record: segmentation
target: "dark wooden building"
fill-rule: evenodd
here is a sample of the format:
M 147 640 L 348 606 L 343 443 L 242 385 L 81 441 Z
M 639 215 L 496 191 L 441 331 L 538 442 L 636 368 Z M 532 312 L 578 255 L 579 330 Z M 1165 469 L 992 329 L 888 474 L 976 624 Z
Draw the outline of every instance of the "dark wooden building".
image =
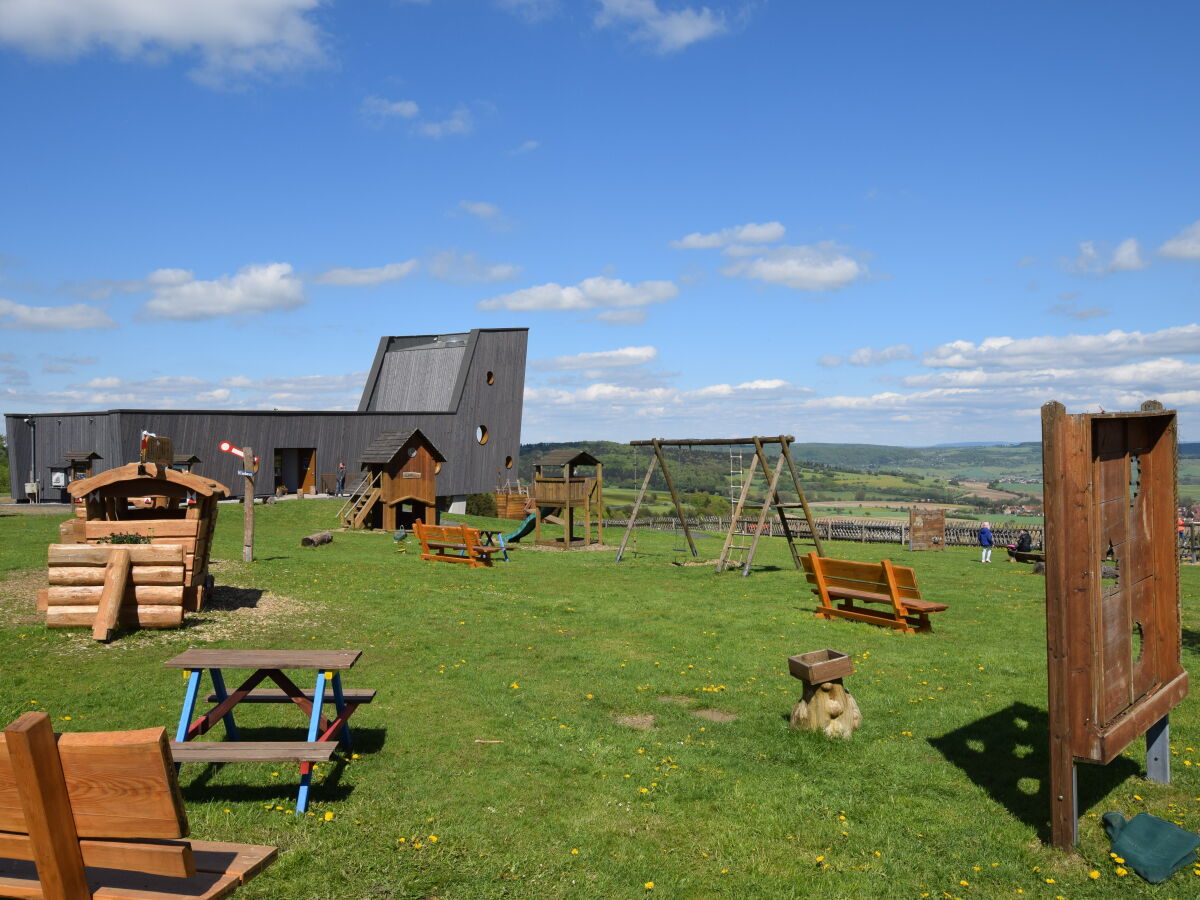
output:
M 400 527 L 410 529 L 416 520 L 431 525 L 436 524 L 437 477 L 445 462 L 445 458 L 418 429 L 409 433 L 386 432 L 378 436 L 365 450 L 361 461 L 368 478 L 349 504 L 344 523 L 349 528 L 367 527 L 394 530 Z
M 260 495 L 330 488 L 339 461 L 345 461 L 350 471 L 346 489 L 352 488 L 354 468 L 371 442 L 384 432 L 411 433 L 418 428 L 446 459 L 436 481 L 441 502 L 491 490 L 515 468 L 519 452 L 528 329 L 476 329 L 467 333 L 385 337 L 380 340 L 357 411 L 122 410 L 5 415 L 10 462 L 10 491 L 15 500 L 32 499 L 26 483 L 37 483 L 41 500 L 68 502 L 66 487 L 51 487 L 51 470 L 71 466 L 68 456 L 83 448 L 96 455 L 92 461 L 94 474 L 137 460 L 143 430 L 170 437 L 177 451 L 203 459 L 192 471 L 227 484 L 240 484 L 241 458 L 217 451 L 221 440 L 252 449 L 261 462 L 255 491 Z

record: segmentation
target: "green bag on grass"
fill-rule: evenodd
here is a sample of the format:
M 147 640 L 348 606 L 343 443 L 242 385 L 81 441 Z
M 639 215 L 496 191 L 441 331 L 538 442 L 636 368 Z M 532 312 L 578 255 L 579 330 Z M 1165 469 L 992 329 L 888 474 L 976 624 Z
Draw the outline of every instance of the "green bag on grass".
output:
M 1127 821 L 1121 812 L 1107 812 L 1101 817 L 1112 844 L 1112 851 L 1139 875 L 1150 883 L 1159 883 L 1168 880 L 1178 869 L 1196 861 L 1196 851 L 1200 844 L 1200 836 L 1143 811 Z

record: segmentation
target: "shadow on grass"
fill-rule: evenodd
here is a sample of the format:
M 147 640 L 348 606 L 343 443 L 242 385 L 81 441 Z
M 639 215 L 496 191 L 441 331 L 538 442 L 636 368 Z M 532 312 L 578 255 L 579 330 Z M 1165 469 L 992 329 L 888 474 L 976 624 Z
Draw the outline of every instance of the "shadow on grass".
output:
M 282 795 L 296 794 L 300 782 L 299 765 L 292 762 L 269 763 L 280 773 L 279 778 L 271 778 L 269 784 L 242 783 L 230 785 L 212 785 L 211 781 L 222 767 L 234 763 L 206 763 L 194 778 L 189 778 L 189 769 L 196 770 L 195 763 L 183 768 L 180 773 L 180 783 L 185 802 L 253 802 L 275 801 Z M 341 782 L 350 753 L 370 754 L 382 748 L 388 730 L 384 728 L 352 729 L 353 748 L 340 750 L 331 761 L 322 765 L 320 774 L 314 776 L 309 800 L 332 801 L 346 800 L 354 788 Z M 240 739 L 250 741 L 293 741 L 297 739 L 296 728 L 251 728 L 239 727 Z
M 1019 820 L 1035 829 L 1043 841 L 1050 841 L 1049 752 L 1049 727 L 1047 712 L 1020 702 L 1001 710 L 927 742 Z M 1128 778 L 1139 773 L 1139 767 L 1129 759 L 1119 758 L 1106 766 L 1077 765 L 1079 810 L 1084 811 Z
M 204 606 L 204 611 L 212 610 L 229 611 L 256 607 L 264 592 L 255 588 L 245 588 L 223 585 L 215 585 Z
M 1182 647 L 1193 652 L 1200 652 L 1200 631 L 1186 627 L 1182 627 Z

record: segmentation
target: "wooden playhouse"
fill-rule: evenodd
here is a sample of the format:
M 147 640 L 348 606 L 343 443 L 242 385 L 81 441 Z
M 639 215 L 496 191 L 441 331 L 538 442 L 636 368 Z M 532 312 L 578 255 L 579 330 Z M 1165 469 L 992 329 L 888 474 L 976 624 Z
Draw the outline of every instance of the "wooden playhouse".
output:
M 156 462 L 133 463 L 69 483 L 67 490 L 78 504 L 75 519 L 60 525 L 60 542 L 49 547 L 49 589 L 39 593 L 39 609 L 44 609 L 48 627 L 93 626 L 94 636 L 106 641 L 116 626 L 168 628 L 181 626 L 184 612 L 199 610 L 211 585 L 208 562 L 219 500 L 228 495 L 228 489 L 218 482 Z
M 417 520 L 432 526 L 436 521 L 436 477 L 445 461 L 444 457 L 418 428 L 408 432 L 383 432 L 364 450 L 361 463 L 366 474 L 339 513 L 343 526 L 352 529 L 377 528 L 393 531 L 399 528 L 410 528 Z
M 602 544 L 603 490 L 603 464 L 585 451 L 568 448 L 549 452 L 534 465 L 534 479 L 530 488 L 531 502 L 536 508 L 535 542 L 540 545 L 555 547 L 566 550 L 585 548 L 592 544 Z M 562 538 L 542 538 L 542 521 L 562 526 L 564 534 Z M 575 525 L 580 519 L 583 529 L 583 536 L 575 536 Z M 582 474 L 577 471 L 580 467 L 593 469 L 592 474 Z M 595 535 L 591 534 L 594 521 Z

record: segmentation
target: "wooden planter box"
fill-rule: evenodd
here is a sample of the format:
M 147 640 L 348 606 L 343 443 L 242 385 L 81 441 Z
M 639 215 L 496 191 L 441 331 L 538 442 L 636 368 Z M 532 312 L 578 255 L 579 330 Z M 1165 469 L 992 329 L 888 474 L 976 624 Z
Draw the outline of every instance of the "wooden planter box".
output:
M 818 684 L 853 675 L 853 661 L 848 655 L 832 649 L 823 649 L 789 657 L 788 661 L 791 675 L 810 684 Z

